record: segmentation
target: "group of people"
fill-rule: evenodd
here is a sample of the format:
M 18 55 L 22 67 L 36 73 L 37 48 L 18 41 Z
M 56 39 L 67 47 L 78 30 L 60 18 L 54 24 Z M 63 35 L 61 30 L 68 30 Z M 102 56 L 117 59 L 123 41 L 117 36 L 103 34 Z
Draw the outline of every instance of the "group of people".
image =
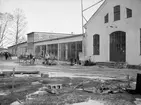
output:
M 5 60 L 11 59 L 11 54 L 8 52 L 0 52 L 0 57 L 1 59 L 5 58 Z
M 20 63 L 22 61 L 23 63 L 23 61 L 27 63 L 29 63 L 26 61 L 29 61 L 30 64 L 34 64 L 35 60 L 35 57 L 31 54 L 22 54 L 24 55 L 20 55 L 18 58 Z
M 55 55 L 47 53 L 46 53 L 44 57 L 44 59 L 43 64 L 50 65 L 55 64 L 54 60 L 55 61 L 57 59 Z

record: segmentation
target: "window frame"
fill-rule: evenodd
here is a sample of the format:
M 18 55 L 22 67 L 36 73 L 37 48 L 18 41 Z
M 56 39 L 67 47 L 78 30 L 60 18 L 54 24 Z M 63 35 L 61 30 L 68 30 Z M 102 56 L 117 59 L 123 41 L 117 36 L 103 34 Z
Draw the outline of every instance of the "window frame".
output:
M 120 5 L 116 5 L 115 7 L 114 5 L 114 21 L 117 21 L 121 19 L 121 10 Z
M 126 8 L 126 18 L 131 18 L 132 16 L 132 9 Z
M 104 17 L 104 23 L 108 23 L 109 21 L 109 14 L 107 13 Z

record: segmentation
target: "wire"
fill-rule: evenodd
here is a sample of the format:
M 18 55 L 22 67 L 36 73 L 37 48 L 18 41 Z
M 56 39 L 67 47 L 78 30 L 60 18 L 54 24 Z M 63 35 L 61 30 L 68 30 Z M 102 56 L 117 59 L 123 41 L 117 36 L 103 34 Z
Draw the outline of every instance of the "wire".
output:
M 83 10 L 83 12 L 87 10 L 96 5 L 105 0 L 101 0 L 96 3 Z

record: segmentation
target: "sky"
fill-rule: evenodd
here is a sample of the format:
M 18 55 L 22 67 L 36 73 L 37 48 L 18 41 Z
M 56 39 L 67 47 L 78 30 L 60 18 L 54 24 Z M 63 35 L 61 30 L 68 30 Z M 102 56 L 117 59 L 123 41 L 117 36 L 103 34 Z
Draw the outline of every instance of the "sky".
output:
M 81 0 L 0 0 L 0 12 L 8 12 L 12 13 L 16 8 L 19 8 L 23 10 L 26 17 L 28 23 L 26 33 L 35 32 L 46 32 L 65 33 L 69 33 L 73 32 L 75 34 L 80 34 L 82 33 L 82 29 L 81 4 Z M 84 16 L 85 16 L 87 20 L 91 17 L 98 8 L 99 7 L 101 3 L 84 12 Z M 84 9 L 101 0 L 83 0 L 83 7 Z

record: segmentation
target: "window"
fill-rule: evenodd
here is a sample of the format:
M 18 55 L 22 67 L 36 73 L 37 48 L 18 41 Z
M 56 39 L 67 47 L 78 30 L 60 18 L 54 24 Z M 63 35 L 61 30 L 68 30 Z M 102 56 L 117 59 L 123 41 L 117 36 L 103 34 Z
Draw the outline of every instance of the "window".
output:
M 108 17 L 109 19 L 108 13 L 104 18 L 105 23 L 108 23 Z
M 100 44 L 100 39 L 98 34 L 97 34 L 93 36 L 93 55 L 99 55 L 100 53 L 100 48 L 99 50 L 100 46 L 99 48 Z
M 114 7 L 114 21 L 120 20 L 120 5 L 118 5 Z
M 128 8 L 126 8 L 127 18 L 133 17 L 132 16 L 132 10 Z

